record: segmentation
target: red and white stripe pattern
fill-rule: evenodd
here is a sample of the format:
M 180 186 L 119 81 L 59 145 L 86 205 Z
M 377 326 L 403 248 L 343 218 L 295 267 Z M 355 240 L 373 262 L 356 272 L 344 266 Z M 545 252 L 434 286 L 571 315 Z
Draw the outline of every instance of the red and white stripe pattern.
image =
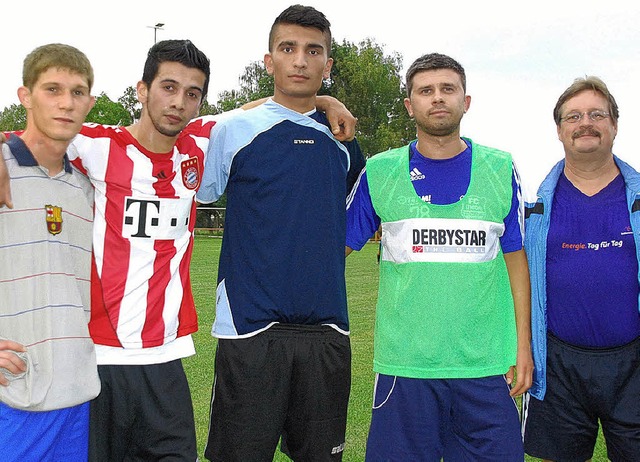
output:
M 92 297 L 91 334 L 95 344 L 128 348 L 148 348 L 160 346 L 197 330 L 197 317 L 190 285 L 189 268 L 192 251 L 196 210 L 194 197 L 201 178 L 210 131 L 215 122 L 200 119 L 190 124 L 181 134 L 171 153 L 152 153 L 142 147 L 125 128 L 90 124 L 85 126 L 69 148 L 69 157 L 76 166 L 86 172 L 95 188 L 95 217 L 93 237 Z

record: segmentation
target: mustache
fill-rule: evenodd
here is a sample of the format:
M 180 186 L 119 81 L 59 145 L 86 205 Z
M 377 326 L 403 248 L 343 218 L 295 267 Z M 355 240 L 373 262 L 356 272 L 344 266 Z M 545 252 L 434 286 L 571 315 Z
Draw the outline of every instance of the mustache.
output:
M 588 136 L 594 136 L 601 137 L 601 133 L 598 131 L 592 128 L 587 128 L 576 131 L 572 135 L 572 139 L 575 139 L 579 137 L 587 135 Z

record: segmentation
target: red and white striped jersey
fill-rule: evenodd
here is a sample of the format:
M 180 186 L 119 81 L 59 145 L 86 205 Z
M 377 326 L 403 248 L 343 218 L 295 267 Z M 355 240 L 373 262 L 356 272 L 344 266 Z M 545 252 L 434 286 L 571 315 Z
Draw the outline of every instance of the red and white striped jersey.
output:
M 128 349 L 160 347 L 197 330 L 197 317 L 190 283 L 189 268 L 192 252 L 196 210 L 194 198 L 201 179 L 210 131 L 215 123 L 210 119 L 197 119 L 183 130 L 173 150 L 167 153 L 152 153 L 141 146 L 125 128 L 92 124 L 85 125 L 69 147 L 68 154 L 74 165 L 87 174 L 95 188 L 95 218 L 93 236 L 93 252 L 90 332 L 95 344 Z

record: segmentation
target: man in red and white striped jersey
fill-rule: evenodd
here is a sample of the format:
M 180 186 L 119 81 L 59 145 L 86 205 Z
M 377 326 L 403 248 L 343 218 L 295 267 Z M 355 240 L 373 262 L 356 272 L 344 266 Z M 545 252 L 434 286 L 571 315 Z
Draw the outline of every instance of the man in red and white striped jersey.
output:
M 95 343 L 103 392 L 91 404 L 90 458 L 94 461 L 159 460 L 170 456 L 176 460 L 196 460 L 197 453 L 191 396 L 180 359 L 195 354 L 191 333 L 197 330 L 197 317 L 190 285 L 189 270 L 196 210 L 194 196 L 199 183 L 212 121 L 188 123 L 196 116 L 206 95 L 210 71 L 208 58 L 188 40 L 166 40 L 150 48 L 141 81 L 137 85 L 138 97 L 143 106 L 140 120 L 129 127 L 85 125 L 67 152 L 73 164 L 87 174 L 95 188 L 95 214 L 93 242 L 91 335 Z

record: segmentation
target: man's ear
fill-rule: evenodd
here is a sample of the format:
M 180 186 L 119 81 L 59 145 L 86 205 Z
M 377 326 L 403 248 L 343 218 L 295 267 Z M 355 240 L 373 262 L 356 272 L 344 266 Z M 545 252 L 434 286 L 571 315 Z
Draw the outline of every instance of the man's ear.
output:
M 272 57 L 270 53 L 266 53 L 264 56 L 264 62 L 268 75 L 273 75 L 273 70 L 274 72 L 273 65 L 273 61 Z
M 138 101 L 142 104 L 146 103 L 148 93 L 148 89 L 147 84 L 143 81 L 139 81 L 136 86 L 137 96 Z
M 330 75 L 332 67 L 333 62 L 333 58 L 329 58 L 327 61 L 327 62 L 323 71 L 323 79 L 325 80 L 330 78 Z
M 31 92 L 26 86 L 22 86 L 18 88 L 17 93 L 20 102 L 25 108 L 26 109 L 30 109 L 31 107 Z
M 93 95 L 90 96 L 91 100 L 89 109 L 92 110 L 95 105 L 96 101 L 96 97 Z
M 410 98 L 406 97 L 408 98 L 404 98 L 404 105 L 407 111 L 410 118 L 413 118 L 414 116 L 413 112 Z

